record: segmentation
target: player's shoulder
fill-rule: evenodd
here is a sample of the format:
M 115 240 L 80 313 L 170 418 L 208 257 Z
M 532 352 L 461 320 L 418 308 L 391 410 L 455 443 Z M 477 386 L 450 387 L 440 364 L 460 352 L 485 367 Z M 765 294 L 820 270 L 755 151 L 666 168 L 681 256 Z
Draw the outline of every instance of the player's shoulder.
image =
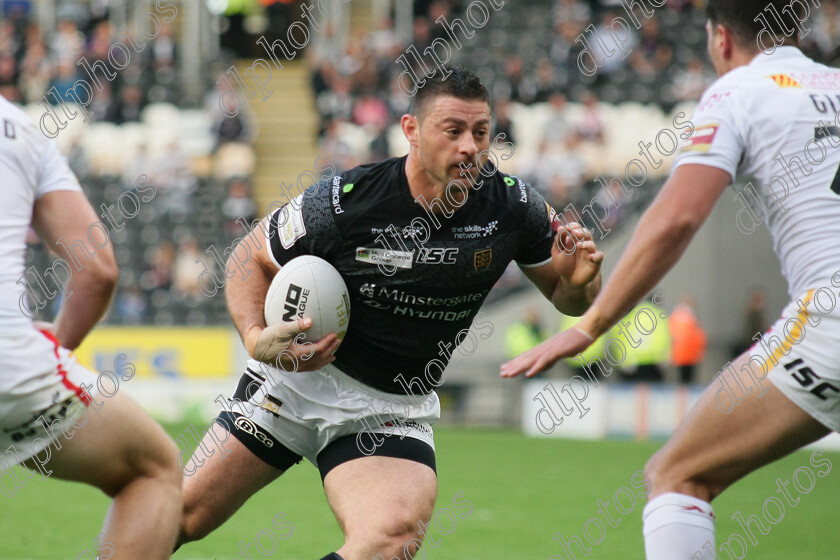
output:
M 322 206 L 331 208 L 331 212 L 336 216 L 346 217 L 350 214 L 360 213 L 373 206 L 381 204 L 399 193 L 399 183 L 405 182 L 404 165 L 405 156 L 401 158 L 391 158 L 378 162 L 355 167 L 335 175 L 323 183 L 317 191 L 315 197 L 319 198 Z
M 4 97 L 0 96 L 0 128 L 0 136 L 12 139 L 16 139 L 25 136 L 31 141 L 35 140 L 42 144 L 47 144 L 48 138 L 41 134 L 36 123 L 22 108 L 11 102 Z
M 509 209 L 516 213 L 525 213 L 532 204 L 544 202 L 543 198 L 535 188 L 519 176 L 502 172 L 498 170 L 484 181 L 488 184 L 482 185 L 481 189 L 491 202 Z

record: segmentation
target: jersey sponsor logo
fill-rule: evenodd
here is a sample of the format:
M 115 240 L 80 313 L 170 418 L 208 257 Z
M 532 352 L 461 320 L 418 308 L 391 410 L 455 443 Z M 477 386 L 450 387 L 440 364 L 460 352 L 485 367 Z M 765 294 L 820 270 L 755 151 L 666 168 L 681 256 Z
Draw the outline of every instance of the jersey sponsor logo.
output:
M 417 260 L 417 264 L 428 264 L 432 265 L 439 264 L 456 264 L 456 256 L 459 252 L 459 248 L 444 248 L 440 247 L 436 248 L 432 248 L 422 247 L 418 253 Z
M 840 89 L 840 73 L 835 68 L 833 72 L 810 73 L 792 72 L 787 74 L 791 79 L 796 81 L 802 87 L 812 89 L 835 90 Z
M 801 88 L 802 86 L 795 80 L 786 74 L 775 74 L 766 76 L 771 79 L 781 88 Z
M 498 224 L 498 219 L 490 222 L 485 226 L 476 225 L 466 226 L 453 226 L 451 230 L 453 234 L 454 239 L 473 239 L 487 237 L 493 234 L 497 228 Z
M 492 248 L 482 250 L 474 252 L 474 266 L 476 270 L 480 270 L 489 267 L 492 261 Z
M 340 204 L 340 185 L 341 177 L 337 176 L 333 178 L 331 193 L 331 199 L 335 214 L 340 214 L 344 212 Z M 352 191 L 352 184 L 350 184 L 351 189 Z
M 414 255 L 413 251 L 409 252 L 378 248 L 358 247 L 356 249 L 355 261 L 378 265 L 384 265 L 407 269 L 411 269 Z
M 297 240 L 306 235 L 306 230 L 303 218 L 302 208 L 303 204 L 303 193 L 295 198 L 296 204 L 288 203 L 280 211 L 277 221 L 281 244 L 286 251 L 291 248 Z
M 297 317 L 302 319 L 306 306 L 310 290 L 306 290 L 294 284 L 290 284 L 284 305 L 284 313 L 282 317 L 283 322 L 293 321 Z
M 504 182 L 508 187 L 512 187 L 518 184 L 520 192 L 520 201 L 524 203 L 528 202 L 527 192 L 526 188 L 526 184 L 520 179 L 512 176 L 504 177 Z
M 683 144 L 679 153 L 694 152 L 703 153 L 708 152 L 719 127 L 718 123 L 696 126 L 693 133 Z

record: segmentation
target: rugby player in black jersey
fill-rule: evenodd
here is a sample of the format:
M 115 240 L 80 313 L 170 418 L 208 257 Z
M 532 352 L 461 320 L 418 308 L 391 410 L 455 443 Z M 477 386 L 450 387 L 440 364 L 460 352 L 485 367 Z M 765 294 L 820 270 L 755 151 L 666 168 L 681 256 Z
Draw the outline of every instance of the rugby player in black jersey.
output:
M 244 281 L 228 282 L 226 294 L 231 316 L 252 359 L 218 422 L 231 433 L 229 455 L 216 454 L 187 465 L 180 543 L 202 538 L 232 515 L 251 496 L 305 456 L 320 469 L 328 501 L 345 535 L 345 544 L 325 560 L 364 560 L 414 557 L 433 510 L 437 492 L 432 426 L 441 411 L 434 388 L 440 384 L 453 347 L 462 341 L 488 292 L 513 259 L 560 312 L 582 315 L 599 291 L 602 254 L 597 250 L 589 232 L 574 223 L 564 224 L 538 192 L 522 181 L 500 172 L 489 160 L 491 116 L 487 90 L 473 74 L 457 67 L 445 78 L 431 77 L 413 98 L 410 112 L 400 122 L 410 145 L 409 155 L 359 167 L 317 184 L 270 215 L 243 242 L 262 249 L 251 258 Z M 334 333 L 308 347 L 293 345 L 280 363 L 284 371 L 271 365 L 288 345 L 293 329 L 280 325 L 266 328 L 263 313 L 266 291 L 279 266 L 304 253 L 324 258 L 339 270 L 350 292 L 352 317 L 341 347 Z

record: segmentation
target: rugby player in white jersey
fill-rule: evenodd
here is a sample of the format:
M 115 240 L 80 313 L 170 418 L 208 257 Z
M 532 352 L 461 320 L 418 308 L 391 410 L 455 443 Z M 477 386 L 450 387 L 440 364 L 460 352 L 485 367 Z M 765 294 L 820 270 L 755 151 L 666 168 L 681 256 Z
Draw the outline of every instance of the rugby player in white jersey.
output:
M 100 535 L 94 542 L 100 553 L 112 558 L 145 560 L 169 558 L 175 541 L 182 504 L 181 475 L 176 462 L 177 449 L 159 425 L 122 391 L 107 399 L 97 391 L 97 375 L 78 364 L 70 351 L 78 346 L 107 309 L 119 275 L 111 246 L 97 247 L 89 260 L 77 242 L 91 249 L 88 231 L 99 220 L 54 142 L 47 139 L 29 117 L 1 96 L 0 99 L 0 338 L 0 450 L 4 451 L 0 468 L 4 500 L 10 500 L 24 484 L 39 484 L 44 475 L 93 485 L 113 498 Z M 69 263 L 83 264 L 81 271 L 71 266 L 72 275 L 64 290 L 68 294 L 53 325 L 35 325 L 31 319 L 36 310 L 23 291 L 29 277 L 24 276 L 26 237 L 31 223 L 43 241 Z M 56 518 L 43 523 L 67 522 L 67 503 L 55 501 Z M 93 227 L 95 239 L 101 243 L 101 233 Z M 40 279 L 47 282 L 61 274 Z
M 737 176 L 751 177 L 769 214 L 766 222 L 787 283 L 791 302 L 765 337 L 779 337 L 770 355 L 758 344 L 732 364 L 742 387 L 752 387 L 751 374 L 761 381 L 766 392 L 751 391 L 733 408 L 716 406 L 717 383 L 709 387 L 663 448 L 648 463 L 645 473 L 653 488 L 644 512 L 645 546 L 648 560 L 686 560 L 703 557 L 709 540 L 714 546 L 714 518 L 710 502 L 739 478 L 827 434 L 829 430 L 840 431 L 840 306 L 836 306 L 840 283 L 840 70 L 815 63 L 800 52 L 791 13 L 803 14 L 801 4 L 794 13 L 782 0 L 707 0 L 708 53 L 720 78 L 705 92 L 692 118 L 696 132 L 681 148 L 672 175 L 641 221 L 612 277 L 580 323 L 501 366 L 502 376 L 532 375 L 564 357 L 577 355 L 635 305 L 675 264 L 721 195 Z M 774 45 L 772 31 L 763 31 L 762 12 L 767 6 L 784 17 L 790 36 L 774 31 L 781 46 Z M 739 240 L 727 239 L 736 248 Z

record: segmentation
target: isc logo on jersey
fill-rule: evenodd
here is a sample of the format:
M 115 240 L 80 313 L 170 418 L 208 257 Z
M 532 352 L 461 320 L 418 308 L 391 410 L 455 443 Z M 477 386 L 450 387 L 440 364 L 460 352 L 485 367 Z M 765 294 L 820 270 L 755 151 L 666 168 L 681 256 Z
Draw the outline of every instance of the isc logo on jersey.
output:
M 282 321 L 287 322 L 295 320 L 295 318 L 303 318 L 303 313 L 306 309 L 306 305 L 310 291 L 302 288 L 294 284 L 290 284 L 286 295 L 284 307 L 284 312 L 282 317 Z
M 459 250 L 458 248 L 424 248 L 419 251 L 417 259 L 417 264 L 456 264 L 456 256 Z

